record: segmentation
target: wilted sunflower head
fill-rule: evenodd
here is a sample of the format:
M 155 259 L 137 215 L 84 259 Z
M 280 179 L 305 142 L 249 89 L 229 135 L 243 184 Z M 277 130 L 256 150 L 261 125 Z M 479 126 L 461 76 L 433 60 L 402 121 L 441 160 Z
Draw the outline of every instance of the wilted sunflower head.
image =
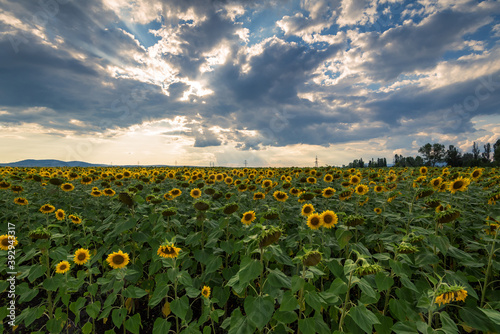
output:
M 230 203 L 226 205 L 225 205 L 223 209 L 224 214 L 230 215 L 231 214 L 235 212 L 239 209 L 239 207 L 237 203 Z
M 199 210 L 200 211 L 205 211 L 209 209 L 210 207 L 210 206 L 209 202 L 201 200 L 199 201 L 197 201 L 194 205 L 195 209 Z
M 345 225 L 348 226 L 352 227 L 364 224 L 365 220 L 365 219 L 363 216 L 355 214 L 356 215 L 351 215 L 347 216 L 344 222 Z
M 302 257 L 302 262 L 304 265 L 305 266 L 314 266 L 318 264 L 321 261 L 322 257 L 321 253 L 318 251 L 307 251 Z
M 262 248 L 266 247 L 278 241 L 283 231 L 279 228 L 275 227 L 271 227 L 270 229 L 265 230 L 260 234 L 258 239 L 259 243 L 259 247 Z

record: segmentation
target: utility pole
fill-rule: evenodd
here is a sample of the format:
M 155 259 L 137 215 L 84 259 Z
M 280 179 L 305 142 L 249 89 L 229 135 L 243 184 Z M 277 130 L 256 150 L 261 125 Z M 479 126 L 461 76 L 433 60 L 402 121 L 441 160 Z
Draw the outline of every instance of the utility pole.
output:
M 316 154 L 315 163 L 315 168 L 318 168 L 318 158 Z

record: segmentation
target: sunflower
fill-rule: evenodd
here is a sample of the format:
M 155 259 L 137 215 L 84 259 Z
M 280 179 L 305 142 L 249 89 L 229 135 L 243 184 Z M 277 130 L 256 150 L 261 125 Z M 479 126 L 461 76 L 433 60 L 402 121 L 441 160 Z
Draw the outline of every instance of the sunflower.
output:
M 59 209 L 55 212 L 56 218 L 56 219 L 60 221 L 65 219 L 65 214 L 64 210 L 60 209 Z
M 323 197 L 328 198 L 332 197 L 336 191 L 334 188 L 328 187 L 324 189 L 323 188 L 322 195 Z
M 101 191 L 96 189 L 97 190 L 92 190 L 91 195 L 94 197 L 99 197 L 103 194 L 102 193 Z
M 60 187 L 63 191 L 68 192 L 74 190 L 74 188 L 75 188 L 73 184 L 69 183 L 63 183 Z
M 356 185 L 355 190 L 356 194 L 360 195 L 364 195 L 369 192 L 369 187 L 365 185 L 361 184 L 357 186 Z
M 9 183 L 5 181 L 1 181 L 0 184 L 0 189 L 8 189 L 10 187 L 10 183 Z
M 104 196 L 108 196 L 111 197 L 115 195 L 116 193 L 113 189 L 109 188 L 105 188 L 102 192 Z
M 352 175 L 350 178 L 350 179 L 349 183 L 353 185 L 356 185 L 360 183 L 361 182 L 361 178 L 360 177 L 356 175 Z
M 325 182 L 332 182 L 333 180 L 333 176 L 330 174 L 326 174 L 323 179 Z
M 381 214 L 382 213 L 382 209 L 377 207 L 375 209 L 374 207 L 374 212 L 377 214 Z
M 430 181 L 430 185 L 436 190 L 438 190 L 440 187 L 443 181 L 444 180 L 440 177 L 436 177 L 438 178 L 435 178 Z
M 350 198 L 352 194 L 352 191 L 350 190 L 344 190 L 346 191 L 342 191 L 339 195 L 339 199 L 342 201 L 346 200 Z
M 256 200 L 263 199 L 265 198 L 265 194 L 261 192 L 255 192 L 253 196 L 253 199 Z
M 180 189 L 176 188 L 173 189 L 169 191 L 171 192 L 169 192 L 172 197 L 175 198 L 181 195 L 182 193 L 182 191 Z
M 16 237 L 12 235 L 5 234 L 0 236 L 0 249 L 5 251 L 9 250 L 9 246 L 13 246 L 14 247 L 18 245 L 18 242 Z
M 474 180 L 476 180 L 480 178 L 482 174 L 482 169 L 478 168 L 474 170 L 470 175 L 470 177 Z
M 376 193 L 380 193 L 384 191 L 385 190 L 384 186 L 380 185 L 376 185 L 374 188 L 374 190 Z
M 202 296 L 206 298 L 209 298 L 211 291 L 210 287 L 206 286 L 203 286 L 202 290 L 201 291 Z
M 88 249 L 81 248 L 77 250 L 74 255 L 74 262 L 79 265 L 82 265 L 86 263 L 90 258 L 90 254 Z
M 190 196 L 194 198 L 198 198 L 201 197 L 202 194 L 200 189 L 196 188 L 195 188 L 190 191 Z
M 229 176 L 225 178 L 224 181 L 227 185 L 231 185 L 233 182 L 233 178 Z
M 14 203 L 20 205 L 24 206 L 30 203 L 28 201 L 26 198 L 20 197 L 18 197 L 14 199 Z
M 313 230 L 318 229 L 322 226 L 323 222 L 320 215 L 316 213 L 313 213 L 309 215 L 307 221 L 307 226 Z
M 338 222 L 338 217 L 336 213 L 330 210 L 326 210 L 328 211 L 324 211 L 320 216 L 320 218 L 322 222 L 322 226 L 329 229 L 335 226 Z
M 465 191 L 470 183 L 470 179 L 460 177 L 450 182 L 448 190 L 453 194 L 457 192 L 458 191 Z
M 75 224 L 80 224 L 82 221 L 82 219 L 76 215 L 72 214 L 67 217 Z
M 307 183 L 314 184 L 317 182 L 316 178 L 314 177 L 308 177 L 307 179 Z
M 24 189 L 22 186 L 17 185 L 13 185 L 12 187 L 11 185 L 11 190 L 15 193 L 19 194 L 20 193 L 25 190 Z
M 264 180 L 261 185 L 262 185 L 263 188 L 267 188 L 272 186 L 273 182 L 270 180 Z
M 170 245 L 160 245 L 157 251 L 157 255 L 158 255 L 165 258 L 177 258 L 181 249 L 182 248 L 175 247 L 174 243 Z
M 277 201 L 284 202 L 288 199 L 288 195 L 284 192 L 280 191 L 275 191 L 273 194 L 273 196 Z
M 301 215 L 308 217 L 308 216 L 312 214 L 315 210 L 312 204 L 304 204 L 301 211 Z
M 448 286 L 446 284 L 444 288 L 440 288 L 436 294 L 435 303 L 439 305 L 439 306 L 447 304 L 453 301 L 465 301 L 468 294 L 464 286 Z
M 83 176 L 81 180 L 81 184 L 87 185 L 91 183 L 92 183 L 93 179 L 92 178 L 87 176 Z
M 56 266 L 56 273 L 64 274 L 65 273 L 70 270 L 70 263 L 67 261 L 60 261 Z
M 39 210 L 41 212 L 45 214 L 51 213 L 55 211 L 55 207 L 49 204 L 46 204 L 42 206 Z
M 423 166 L 424 167 L 420 167 L 420 174 L 425 175 L 426 175 L 428 171 L 427 167 Z
M 241 222 L 246 225 L 250 225 L 256 218 L 255 212 L 253 211 L 248 211 L 244 213 L 242 217 Z
M 123 253 L 120 249 L 118 252 L 114 252 L 111 254 L 109 254 L 106 260 L 112 268 L 116 269 L 123 268 L 127 265 L 130 261 L 128 253 Z

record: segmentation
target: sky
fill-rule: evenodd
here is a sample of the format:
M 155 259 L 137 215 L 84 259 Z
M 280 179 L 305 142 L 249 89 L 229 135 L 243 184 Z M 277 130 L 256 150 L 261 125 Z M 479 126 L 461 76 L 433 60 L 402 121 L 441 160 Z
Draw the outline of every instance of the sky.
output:
M 360 157 L 366 161 L 383 157 L 392 162 L 394 155 L 416 156 L 421 145 L 437 142 L 457 146 L 464 152 L 470 152 L 474 141 L 482 145 L 500 140 L 500 2 L 491 0 L 265 0 L 84 0 L 0 0 L 0 163 L 29 159 L 79 160 L 93 163 L 154 165 L 243 166 L 246 160 L 248 167 L 313 166 L 317 155 L 319 165 L 340 166 Z

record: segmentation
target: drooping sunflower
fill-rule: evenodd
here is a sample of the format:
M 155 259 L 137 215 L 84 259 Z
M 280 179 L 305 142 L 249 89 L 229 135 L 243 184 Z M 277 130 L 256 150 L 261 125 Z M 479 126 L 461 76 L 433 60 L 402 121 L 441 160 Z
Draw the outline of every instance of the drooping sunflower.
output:
M 374 212 L 377 214 L 381 214 L 382 213 L 382 209 L 378 207 L 376 207 L 375 209 L 374 207 Z
M 70 270 L 70 263 L 67 261 L 60 261 L 56 266 L 56 273 L 63 274 Z
M 107 196 L 111 197 L 115 195 L 116 193 L 113 189 L 109 188 L 105 188 L 102 193 L 105 195 L 103 196 Z
M 86 263 L 90 258 L 90 253 L 88 249 L 81 248 L 77 250 L 74 255 L 74 262 L 79 265 L 82 265 Z
M 51 213 L 55 211 L 55 207 L 49 204 L 46 204 L 42 206 L 39 210 L 41 212 L 45 214 Z
M 29 202 L 26 198 L 20 197 L 18 197 L 14 199 L 14 203 L 19 205 L 24 206 L 29 204 Z
M 65 216 L 65 211 L 61 209 L 59 209 L 55 212 L 56 218 L 56 219 L 60 221 L 64 220 Z
M 322 226 L 323 222 L 320 215 L 316 213 L 313 213 L 309 215 L 307 221 L 307 226 L 311 229 L 315 230 L 320 228 Z
M 123 253 L 120 249 L 118 252 L 114 252 L 108 255 L 107 259 L 106 260 L 110 266 L 114 269 L 124 268 L 130 261 L 128 253 Z
M 312 214 L 315 210 L 313 205 L 308 203 L 309 204 L 304 204 L 301 211 L 301 215 L 308 217 L 308 216 Z
M 470 177 L 474 180 L 476 180 L 480 178 L 482 174 L 483 170 L 479 168 L 475 169 L 474 170 L 470 175 Z
M 209 298 L 211 291 L 210 287 L 206 286 L 203 286 L 202 290 L 201 291 L 202 296 L 206 298 Z
M 13 246 L 14 247 L 18 245 L 18 242 L 16 237 L 12 235 L 5 234 L 0 236 L 0 249 L 5 251 L 9 250 L 9 246 Z
M 324 211 L 320 216 L 320 218 L 322 222 L 322 226 L 329 229 L 335 227 L 335 226 L 338 222 L 338 217 L 336 213 L 330 210 L 326 210 L 328 211 Z
M 200 189 L 196 188 L 195 188 L 190 191 L 190 196 L 194 198 L 198 198 L 201 197 L 202 193 Z
M 322 194 L 323 197 L 328 198 L 332 197 L 336 191 L 335 189 L 331 187 L 326 187 L 328 188 L 323 189 Z
M 273 194 L 273 196 L 277 201 L 284 202 L 288 199 L 288 195 L 285 192 L 281 191 L 275 191 Z
M 75 189 L 74 185 L 70 183 L 63 183 L 60 187 L 63 191 L 67 192 L 71 191 Z
M 70 215 L 68 215 L 68 217 L 72 222 L 72 223 L 76 224 L 80 224 L 82 221 L 82 219 L 76 215 L 72 214 Z
M 457 192 L 457 191 L 461 191 L 461 192 L 465 191 L 470 183 L 470 179 L 461 177 L 458 178 L 450 182 L 448 190 L 453 194 Z
M 443 304 L 444 305 L 450 303 L 454 301 L 465 301 L 468 294 L 464 286 L 452 286 L 444 285 L 444 287 L 439 289 L 436 294 L 435 303 L 439 305 Z
M 162 257 L 167 258 L 177 258 L 181 249 L 182 248 L 175 247 L 175 245 L 173 244 L 169 244 L 165 245 L 160 245 L 157 251 L 157 254 Z
M 246 225 L 250 225 L 256 218 L 255 212 L 253 211 L 248 211 L 244 213 L 242 217 L 241 222 Z

